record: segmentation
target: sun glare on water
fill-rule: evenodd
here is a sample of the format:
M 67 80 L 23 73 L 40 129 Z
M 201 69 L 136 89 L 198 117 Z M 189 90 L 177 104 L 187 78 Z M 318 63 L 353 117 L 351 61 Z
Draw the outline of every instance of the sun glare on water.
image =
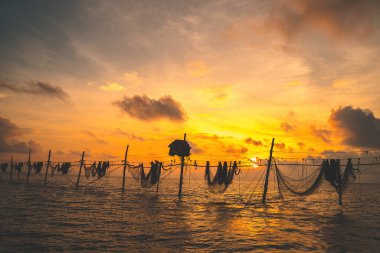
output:
M 253 168 L 258 168 L 259 167 L 258 164 L 258 158 L 257 157 L 254 157 L 249 159 L 251 162 L 252 169 Z

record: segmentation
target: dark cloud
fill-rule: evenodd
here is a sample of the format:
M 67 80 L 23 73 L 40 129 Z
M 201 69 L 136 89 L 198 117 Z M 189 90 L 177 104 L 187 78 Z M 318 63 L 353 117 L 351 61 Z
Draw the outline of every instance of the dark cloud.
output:
M 284 143 L 275 143 L 275 148 L 280 150 L 284 150 L 286 148 L 286 144 Z
M 317 137 L 324 141 L 324 142 L 329 143 L 331 142 L 330 138 L 331 134 L 331 131 L 326 129 L 318 129 L 316 126 L 312 125 L 311 128 L 312 133 Z
M 9 91 L 16 93 L 30 94 L 40 96 L 45 96 L 50 97 L 57 98 L 61 100 L 65 100 L 69 98 L 70 97 L 68 93 L 63 90 L 60 86 L 54 86 L 48 83 L 43 82 L 39 81 L 31 81 L 23 85 L 12 84 L 10 83 L 4 82 L 0 82 L 0 90 L 4 90 Z
M 298 147 L 302 150 L 304 149 L 305 145 L 303 142 L 297 142 Z
M 0 74 L 7 74 L 21 70 L 14 74 L 23 74 L 27 72 L 50 73 L 60 75 L 67 75 L 76 79 L 99 80 L 106 78 L 109 73 L 117 72 L 122 73 L 127 69 L 134 69 L 169 58 L 182 61 L 195 47 L 188 37 L 186 30 L 195 34 L 199 29 L 191 27 L 191 21 L 187 27 L 179 27 L 178 21 L 189 15 L 199 15 L 199 9 L 193 7 L 207 5 L 201 1 L 184 2 L 180 1 L 116 1 L 112 2 L 96 1 L 49 1 L 37 0 L 32 2 L 0 1 L 0 32 L 2 39 L 0 46 Z M 108 69 L 111 65 L 112 71 Z
M 242 146 L 237 148 L 236 149 L 233 145 L 229 145 L 224 148 L 225 150 L 225 152 L 233 154 L 244 154 L 248 152 L 248 149 L 247 148 Z
M 33 152 L 38 152 L 41 150 L 41 146 L 33 141 L 26 142 L 17 140 L 17 139 L 21 134 L 22 136 L 22 130 L 19 128 L 9 120 L 4 118 L 0 118 L 0 153 L 26 153 L 31 147 L 33 150 Z
M 191 148 L 191 153 L 194 154 L 201 154 L 205 151 L 199 147 L 196 143 L 189 141 L 187 142 L 190 144 Z
M 296 127 L 287 123 L 288 122 L 282 122 L 280 125 L 280 127 L 283 131 L 288 132 L 295 130 Z
M 285 37 L 289 39 L 311 29 L 317 31 L 324 33 L 334 38 L 350 38 L 352 37 L 361 38 L 370 36 L 376 32 L 376 21 L 378 14 L 378 10 L 380 7 L 380 2 L 371 0 L 343 0 L 321 1 L 290 0 L 284 2 L 279 6 L 274 7 L 270 16 L 272 23 L 267 24 L 273 27 Z
M 127 137 L 133 140 L 142 141 L 144 141 L 144 138 L 140 136 L 136 135 L 135 134 L 124 131 L 118 128 L 116 128 L 115 131 L 116 134 L 122 135 Z
M 144 95 L 142 96 L 136 95 L 132 97 L 123 96 L 125 97 L 121 100 L 114 102 L 114 105 L 116 105 L 125 112 L 129 114 L 131 117 L 146 121 L 165 118 L 175 121 L 184 121 L 186 116 L 184 111 L 180 103 L 176 101 L 170 96 L 165 96 L 158 99 L 152 99 Z
M 344 144 L 349 145 L 355 147 L 376 148 L 380 148 L 380 119 L 375 117 L 372 111 L 368 110 L 369 109 L 354 108 L 350 106 L 340 107 L 336 110 L 332 110 L 329 120 L 332 125 L 340 132 L 344 135 Z
M 378 46 L 380 38 L 380 33 L 378 27 L 380 23 L 380 15 L 377 14 L 380 7 L 380 1 L 366 0 L 337 0 L 315 1 L 290 0 L 275 2 L 268 11 L 269 14 L 263 23 L 256 24 L 256 32 L 263 35 L 268 42 L 272 39 L 272 35 L 281 37 L 283 40 L 278 47 L 278 43 L 272 43 L 274 47 L 283 49 L 283 51 L 302 58 L 306 64 L 310 67 L 310 73 L 311 81 L 316 85 L 330 85 L 336 78 L 336 76 L 349 76 L 356 77 L 363 72 L 374 71 L 378 70 L 378 65 L 379 51 Z M 365 48 L 371 52 L 361 64 L 357 64 L 352 60 L 356 48 Z
M 244 140 L 245 142 L 245 143 L 254 145 L 255 146 L 263 146 L 263 143 L 261 141 L 252 139 L 253 138 L 248 138 Z

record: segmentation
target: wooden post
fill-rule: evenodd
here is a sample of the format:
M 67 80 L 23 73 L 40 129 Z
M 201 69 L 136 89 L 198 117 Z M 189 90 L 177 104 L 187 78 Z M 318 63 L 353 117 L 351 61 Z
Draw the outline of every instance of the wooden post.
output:
M 158 169 L 157 167 L 158 171 L 157 174 L 158 172 L 158 178 L 156 190 L 156 193 L 158 193 L 159 186 L 160 180 L 161 171 L 162 167 L 162 163 L 160 163 L 162 162 L 158 163 Z
M 29 151 L 28 165 L 27 178 L 27 185 L 29 182 L 30 173 L 31 167 L 31 148 Z
M 81 161 L 80 167 L 77 180 L 76 184 L 76 188 L 80 187 L 79 186 L 79 183 L 82 169 L 84 162 L 84 157 L 85 151 L 83 151 Z
M 10 169 L 10 183 L 12 181 L 13 171 L 13 154 L 11 157 L 11 161 L 10 166 L 11 164 Z
M 339 201 L 339 205 L 341 206 L 343 205 L 342 200 L 343 191 L 342 190 L 342 182 L 341 173 L 340 160 L 338 163 L 339 168 L 338 173 L 338 187 Z
M 272 156 L 274 144 L 275 139 L 273 137 L 272 142 L 270 152 L 269 158 L 267 166 L 266 176 L 265 181 L 263 194 L 262 199 L 262 203 L 265 204 L 267 191 L 268 187 L 268 183 L 270 171 L 272 159 Z
M 49 150 L 48 157 L 47 165 L 46 170 L 44 182 L 45 187 L 47 183 L 47 181 L 48 172 L 50 164 L 51 150 Z
M 129 147 L 129 145 L 127 145 L 125 155 L 124 162 L 123 173 L 122 188 L 122 192 L 124 192 L 125 188 L 125 178 L 127 163 L 127 158 Z
M 180 200 L 182 196 L 182 192 L 183 178 L 184 162 L 184 158 L 186 157 L 182 156 L 181 157 L 181 168 L 180 177 L 179 190 L 178 197 Z M 184 135 L 184 140 L 186 140 L 186 132 Z

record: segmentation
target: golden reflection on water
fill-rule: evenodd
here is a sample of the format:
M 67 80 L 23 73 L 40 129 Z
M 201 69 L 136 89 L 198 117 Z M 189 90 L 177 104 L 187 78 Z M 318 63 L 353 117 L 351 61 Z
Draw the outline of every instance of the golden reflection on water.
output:
M 336 193 L 327 187 L 323 187 L 314 195 L 307 198 L 291 197 L 280 201 L 271 186 L 267 205 L 261 205 L 262 186 L 258 185 L 255 191 L 243 192 L 250 182 L 241 181 L 241 189 L 242 198 L 238 198 L 239 188 L 236 181 L 224 194 L 212 194 L 208 192 L 203 182 L 185 181 L 183 201 L 177 202 L 178 179 L 161 181 L 159 193 L 155 194 L 155 189 L 141 189 L 136 182 L 128 178 L 125 193 L 120 193 L 120 178 L 113 178 L 90 187 L 81 187 L 77 190 L 69 185 L 50 185 L 43 187 L 40 179 L 34 178 L 28 186 L 21 182 L 10 183 L 1 180 L 2 187 L 0 209 L 0 230 L 2 237 L 2 245 L 12 251 L 38 250 L 67 251 L 82 249 L 90 251 L 153 251 L 157 252 L 196 251 L 204 252 L 215 251 L 262 251 L 281 252 L 289 250 L 294 251 L 329 251 L 333 252 L 366 250 L 378 246 L 377 232 L 380 225 L 378 212 L 379 206 L 377 199 L 379 188 L 374 187 L 362 190 L 369 193 L 360 197 L 352 189 L 344 195 L 344 208 L 338 207 Z M 245 205 L 250 196 L 251 204 Z

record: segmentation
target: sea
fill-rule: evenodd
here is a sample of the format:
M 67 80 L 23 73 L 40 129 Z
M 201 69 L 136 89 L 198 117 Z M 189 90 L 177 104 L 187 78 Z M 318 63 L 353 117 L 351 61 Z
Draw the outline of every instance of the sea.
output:
M 100 180 L 82 177 L 77 189 L 75 175 L 49 177 L 44 186 L 44 174 L 32 175 L 27 185 L 24 175 L 10 181 L 9 174 L 2 173 L 0 179 L 0 252 L 248 252 L 378 252 L 380 245 L 380 188 L 378 184 L 353 184 L 343 195 L 343 206 L 338 206 L 338 194 L 326 183 L 313 195 L 306 197 L 285 196 L 282 200 L 276 192 L 275 186 L 270 182 L 266 204 L 261 204 L 262 190 L 259 182 L 237 177 L 224 194 L 210 192 L 202 177 L 189 173 L 184 176 L 182 199 L 178 200 L 178 177 L 168 177 L 161 179 L 159 187 L 143 188 L 132 177 L 128 176 L 125 183 L 125 192 L 121 191 L 122 178 L 118 176 L 108 176 Z

